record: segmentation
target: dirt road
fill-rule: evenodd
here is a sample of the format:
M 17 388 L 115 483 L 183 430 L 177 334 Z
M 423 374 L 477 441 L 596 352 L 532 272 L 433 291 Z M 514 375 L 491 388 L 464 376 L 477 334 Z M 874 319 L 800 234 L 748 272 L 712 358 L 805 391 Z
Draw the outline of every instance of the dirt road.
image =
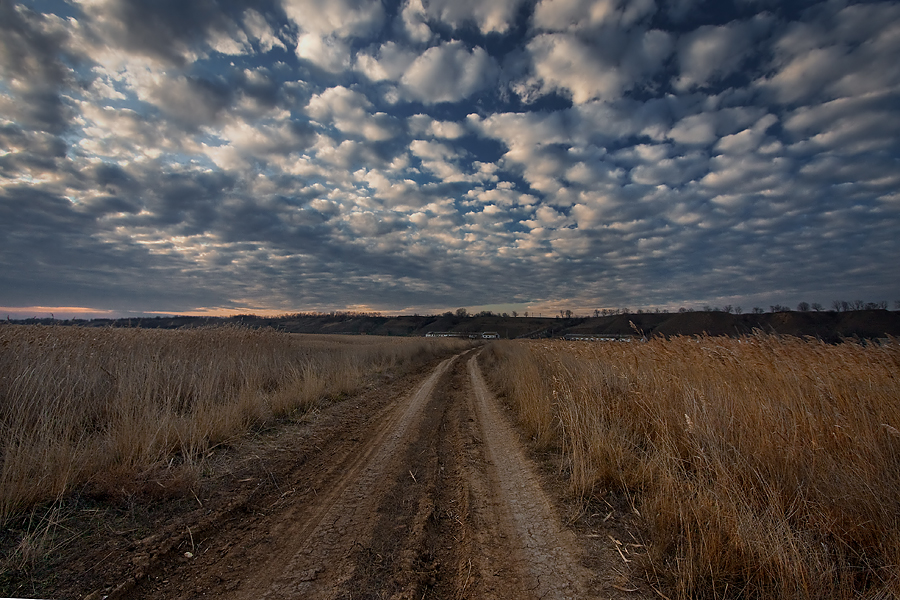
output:
M 128 569 L 118 569 L 120 580 L 95 591 L 94 598 L 224 598 L 234 600 L 300 598 L 547 598 L 640 597 L 597 570 L 599 552 L 561 523 L 554 503 L 542 488 L 540 476 L 524 451 L 508 418 L 485 386 L 473 351 L 443 361 L 401 397 L 363 397 L 321 415 L 312 423 L 274 439 L 229 474 L 230 484 L 197 497 L 199 508 L 157 533 L 128 545 Z

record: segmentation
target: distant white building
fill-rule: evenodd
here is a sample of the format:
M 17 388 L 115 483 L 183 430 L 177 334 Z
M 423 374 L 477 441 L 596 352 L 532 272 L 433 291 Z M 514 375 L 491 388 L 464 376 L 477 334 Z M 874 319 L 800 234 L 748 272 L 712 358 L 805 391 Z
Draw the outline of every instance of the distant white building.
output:
M 614 341 L 631 342 L 634 338 L 634 336 L 627 334 L 567 334 L 563 336 L 565 340 L 572 341 Z
M 500 335 L 496 332 L 443 332 L 435 331 L 433 332 L 427 332 L 424 337 L 451 337 L 475 339 L 499 339 Z

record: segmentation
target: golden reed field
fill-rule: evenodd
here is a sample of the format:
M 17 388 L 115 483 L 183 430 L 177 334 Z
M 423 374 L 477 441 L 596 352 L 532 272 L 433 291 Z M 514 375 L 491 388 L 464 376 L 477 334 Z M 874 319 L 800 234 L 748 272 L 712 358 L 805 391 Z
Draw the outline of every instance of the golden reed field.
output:
M 0 522 L 37 504 L 57 499 L 82 486 L 117 488 L 152 470 L 167 469 L 172 486 L 182 479 L 188 488 L 205 452 L 276 419 L 299 417 L 324 400 L 353 392 L 375 373 L 421 364 L 464 343 L 456 340 L 346 336 L 304 336 L 236 327 L 181 330 L 123 329 L 49 326 L 1 326 L 0 337 Z
M 558 454 L 572 493 L 592 512 L 605 512 L 609 500 L 628 507 L 642 537 L 630 565 L 660 593 L 673 600 L 692 598 L 886 599 L 900 597 L 900 346 L 894 338 L 879 344 L 847 342 L 831 346 L 809 338 L 756 335 L 741 337 L 678 337 L 638 342 L 497 341 L 480 352 L 482 370 L 502 399 L 512 407 L 533 447 Z M 70 494 L 115 492 L 145 481 L 190 496 L 210 451 L 276 422 L 302 421 L 314 408 L 351 395 L 380 376 L 402 372 L 471 346 L 468 340 L 296 335 L 237 327 L 179 330 L 118 329 L 0 325 L 0 524 L 27 520 L 27 534 L 13 559 L 22 563 L 53 550 L 54 508 Z
M 638 563 L 652 581 L 678 598 L 894 598 L 900 596 L 900 347 L 895 339 L 881 345 L 828 345 L 809 339 L 760 335 L 734 339 L 719 337 L 653 339 L 646 343 L 588 343 L 553 341 L 503 341 L 490 345 L 482 355 L 485 373 L 518 414 L 523 427 L 539 447 L 561 450 L 574 493 L 597 502 L 608 492 L 626 495 L 636 514 L 647 550 Z

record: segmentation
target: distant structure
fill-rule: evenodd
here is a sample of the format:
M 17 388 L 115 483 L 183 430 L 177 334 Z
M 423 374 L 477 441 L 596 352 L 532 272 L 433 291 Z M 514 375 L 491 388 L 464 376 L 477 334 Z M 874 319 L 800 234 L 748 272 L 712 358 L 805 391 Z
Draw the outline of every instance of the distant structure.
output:
M 563 339 L 570 341 L 612 341 L 631 342 L 634 338 L 634 336 L 630 334 L 566 334 Z
M 449 337 L 475 339 L 499 339 L 500 335 L 496 332 L 427 332 L 424 337 Z

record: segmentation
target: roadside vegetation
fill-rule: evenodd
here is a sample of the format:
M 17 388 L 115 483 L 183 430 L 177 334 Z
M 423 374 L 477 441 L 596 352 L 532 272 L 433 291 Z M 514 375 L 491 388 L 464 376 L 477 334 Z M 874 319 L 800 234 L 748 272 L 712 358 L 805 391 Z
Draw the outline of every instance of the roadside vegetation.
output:
M 204 455 L 216 445 L 229 444 L 252 429 L 286 418 L 300 418 L 322 402 L 354 392 L 378 373 L 404 371 L 469 344 L 461 340 L 354 336 L 302 336 L 234 326 L 185 330 L 126 329 L 9 325 L 0 329 L 0 524 L 40 504 L 59 500 L 72 491 L 87 488 L 99 492 L 130 488 L 138 480 L 151 478 L 159 486 L 181 486 L 186 494 L 199 472 Z
M 740 598 L 843 599 L 899 597 L 900 593 L 900 346 L 895 339 L 883 344 L 825 344 L 812 339 L 758 335 L 738 338 L 704 337 L 655 338 L 646 343 L 534 341 L 495 341 L 482 353 L 483 369 L 497 390 L 514 407 L 525 430 L 539 448 L 560 450 L 574 493 L 600 504 L 607 493 L 620 494 L 633 507 L 644 537 L 642 553 L 633 564 L 643 568 L 653 588 L 671 598 Z

